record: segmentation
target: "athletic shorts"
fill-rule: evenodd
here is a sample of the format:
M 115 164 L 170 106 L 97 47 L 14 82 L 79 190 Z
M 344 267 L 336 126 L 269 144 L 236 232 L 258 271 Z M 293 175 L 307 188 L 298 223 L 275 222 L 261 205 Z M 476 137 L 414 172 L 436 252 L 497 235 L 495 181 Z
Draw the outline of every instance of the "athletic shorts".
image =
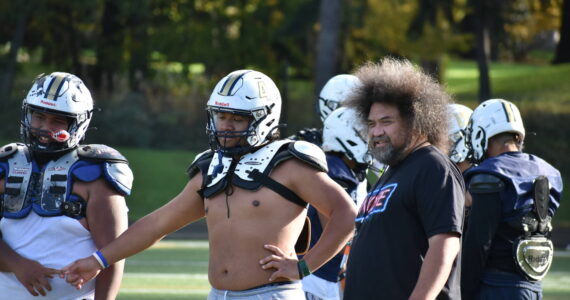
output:
M 280 282 L 272 283 L 241 291 L 220 290 L 218 289 L 212 288 L 208 296 L 207 300 L 228 300 L 232 299 L 241 300 L 295 300 L 304 299 L 304 293 L 300 281 L 291 282 L 290 280 L 286 282 Z

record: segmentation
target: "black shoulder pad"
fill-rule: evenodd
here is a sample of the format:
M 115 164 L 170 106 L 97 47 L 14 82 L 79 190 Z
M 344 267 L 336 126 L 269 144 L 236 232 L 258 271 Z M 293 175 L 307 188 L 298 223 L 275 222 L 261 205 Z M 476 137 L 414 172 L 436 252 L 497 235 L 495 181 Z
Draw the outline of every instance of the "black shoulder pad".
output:
M 105 145 L 99 144 L 92 144 L 88 145 L 80 145 L 78 148 L 78 155 L 80 158 L 101 161 L 118 162 L 127 163 L 128 165 L 128 160 L 120 153 L 115 149 Z
M 6 145 L 1 148 L 0 149 L 0 159 L 5 159 L 9 158 L 17 152 L 18 148 L 18 146 L 22 146 L 25 144 L 17 143 L 11 143 L 7 145 Z
M 306 128 L 299 130 L 294 136 L 290 137 L 290 139 L 298 141 L 306 141 L 318 145 L 316 146 L 321 146 L 322 144 L 322 131 L 321 129 L 311 128 Z
M 214 154 L 215 153 L 211 150 L 207 150 L 197 155 L 192 163 L 187 169 L 186 173 L 188 174 L 189 178 L 193 178 L 195 175 L 201 171 L 203 167 L 208 167 L 212 158 Z
M 319 171 L 328 172 L 328 168 L 325 154 L 324 153 L 321 148 L 312 143 L 304 141 L 297 141 L 290 143 L 288 149 L 291 154 L 300 160 L 319 170 Z
M 481 173 L 473 176 L 470 181 L 469 186 L 469 191 L 472 193 L 494 193 L 504 190 L 505 186 L 504 182 L 499 178 L 495 176 L 490 174 Z

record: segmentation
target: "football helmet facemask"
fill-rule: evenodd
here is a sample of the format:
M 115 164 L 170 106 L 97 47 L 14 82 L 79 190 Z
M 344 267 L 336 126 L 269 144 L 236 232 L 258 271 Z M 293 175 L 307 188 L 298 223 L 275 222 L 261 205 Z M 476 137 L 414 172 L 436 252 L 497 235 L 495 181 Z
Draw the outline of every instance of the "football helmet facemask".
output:
M 471 115 L 473 111 L 466 106 L 459 104 L 450 104 L 448 112 L 449 112 L 449 137 L 452 145 L 449 156 L 451 160 L 455 163 L 459 163 L 464 161 L 467 157 L 469 153 L 469 149 L 467 148 L 466 143 L 465 130 L 468 124 Z

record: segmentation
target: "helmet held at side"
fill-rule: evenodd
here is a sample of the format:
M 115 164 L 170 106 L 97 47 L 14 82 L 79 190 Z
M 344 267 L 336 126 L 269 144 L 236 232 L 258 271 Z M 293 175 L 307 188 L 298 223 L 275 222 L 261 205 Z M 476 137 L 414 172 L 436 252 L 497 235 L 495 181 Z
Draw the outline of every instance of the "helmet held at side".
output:
M 323 131 L 323 140 L 322 149 L 326 152 L 330 151 L 343 153 L 349 158 L 357 163 L 369 165 L 372 161 L 372 157 L 368 150 L 368 145 L 364 133 L 366 129 L 357 123 L 358 119 L 356 113 L 353 109 L 345 107 L 340 107 L 335 110 L 325 119 Z
M 254 147 L 260 146 L 269 141 L 278 128 L 281 109 L 281 97 L 278 88 L 270 78 L 261 72 L 250 70 L 240 70 L 230 73 L 217 83 L 207 103 L 208 122 L 206 127 L 206 131 L 209 137 L 212 150 L 220 150 L 225 154 L 231 155 L 246 153 Z M 215 113 L 229 113 L 244 116 L 250 119 L 248 127 L 245 131 L 227 131 L 217 130 Z M 220 139 L 228 137 L 241 137 L 245 140 L 245 144 L 229 148 L 220 143 Z
M 465 130 L 467 126 L 473 110 L 463 105 L 454 103 L 449 105 L 448 114 L 449 112 L 449 137 L 452 145 L 449 156 L 454 163 L 459 163 L 464 161 L 468 158 L 469 150 L 466 144 L 466 136 Z
M 63 72 L 55 72 L 48 75 L 40 75 L 34 82 L 23 102 L 22 107 L 22 115 L 20 131 L 22 141 L 34 151 L 45 152 L 55 152 L 64 151 L 76 147 L 84 138 L 92 117 L 93 109 L 93 100 L 89 91 L 81 79 L 72 74 Z M 68 121 L 68 127 L 66 131 L 52 132 L 32 127 L 32 116 L 34 112 L 40 112 L 65 117 Z M 39 140 L 40 135 L 51 141 L 46 143 Z
M 467 142 L 475 162 L 480 162 L 485 156 L 488 146 L 489 139 L 499 134 L 509 132 L 516 133 L 520 135 L 521 140 L 524 140 L 525 134 L 525 130 L 520 112 L 516 105 L 506 100 L 500 99 L 490 99 L 482 103 L 476 108 L 471 116 L 467 129 Z
M 360 80 L 356 76 L 349 74 L 340 74 L 329 79 L 319 94 L 318 105 L 318 112 L 322 122 L 336 109 L 340 106 L 343 101 L 351 94 L 352 90 L 360 84 Z

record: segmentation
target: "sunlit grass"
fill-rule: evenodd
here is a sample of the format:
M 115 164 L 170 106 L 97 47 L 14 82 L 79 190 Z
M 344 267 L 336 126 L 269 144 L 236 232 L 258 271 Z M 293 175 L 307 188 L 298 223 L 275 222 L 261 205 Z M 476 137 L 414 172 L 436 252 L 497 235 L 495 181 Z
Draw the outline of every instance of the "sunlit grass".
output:
M 210 289 L 207 277 L 208 249 L 208 241 L 182 241 L 164 240 L 151 248 L 132 257 L 127 260 L 126 270 L 121 289 L 118 300 L 140 299 L 205 299 Z M 553 266 L 543 282 L 544 300 L 555 300 L 570 299 L 570 251 L 556 251 Z

